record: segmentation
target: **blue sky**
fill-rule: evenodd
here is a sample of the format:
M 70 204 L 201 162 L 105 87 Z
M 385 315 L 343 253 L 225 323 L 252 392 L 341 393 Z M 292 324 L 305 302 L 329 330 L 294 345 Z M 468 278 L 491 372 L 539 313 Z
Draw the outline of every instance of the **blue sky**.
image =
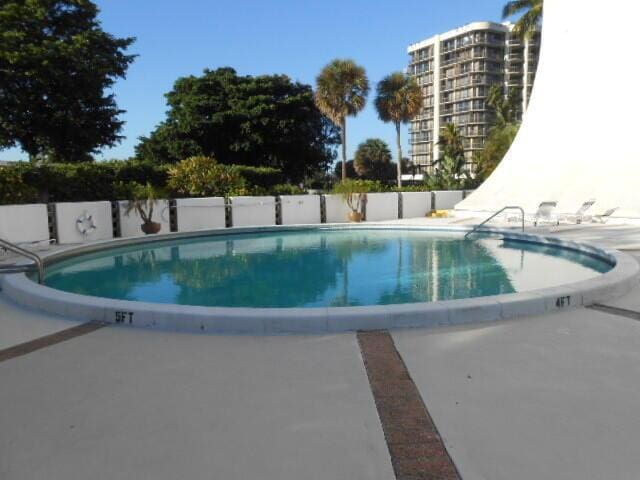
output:
M 387 73 L 405 68 L 408 60 L 406 49 L 408 45 L 441 32 L 478 20 L 499 20 L 504 0 L 406 0 L 402 1 L 352 0 L 153 0 L 98 0 L 104 30 L 118 36 L 133 36 L 138 38 L 129 51 L 139 55 L 125 78 L 114 87 L 119 107 L 128 111 L 122 117 L 126 122 L 123 132 L 126 138 L 117 147 L 103 151 L 100 158 L 125 158 L 132 155 L 139 136 L 149 134 L 157 123 L 163 120 L 166 109 L 164 94 L 170 90 L 177 77 L 201 73 L 203 69 L 231 66 L 244 75 L 283 73 L 296 80 L 312 84 L 321 68 L 333 58 L 352 58 L 366 68 L 372 86 Z M 393 127 L 378 120 L 370 98 L 367 108 L 357 117 L 348 119 L 348 151 L 350 157 L 359 142 L 371 137 L 381 137 L 393 147 L 395 143 Z M 0 159 L 10 160 L 27 157 L 16 149 L 0 151 Z M 403 144 L 406 150 L 407 136 L 405 128 Z

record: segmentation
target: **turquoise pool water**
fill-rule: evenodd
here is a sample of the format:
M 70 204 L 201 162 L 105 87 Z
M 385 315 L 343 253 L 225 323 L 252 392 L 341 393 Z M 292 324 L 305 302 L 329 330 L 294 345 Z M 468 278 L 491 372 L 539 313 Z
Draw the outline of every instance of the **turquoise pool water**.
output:
M 464 240 L 460 234 L 405 230 L 337 229 L 224 235 L 148 243 L 82 255 L 53 265 L 47 269 L 46 285 L 69 292 L 100 297 L 171 304 L 236 307 L 310 307 L 376 305 L 438 301 L 510 293 L 584 280 L 608 271 L 612 266 L 601 259 L 569 250 L 545 247 L 535 244 L 486 238 Z

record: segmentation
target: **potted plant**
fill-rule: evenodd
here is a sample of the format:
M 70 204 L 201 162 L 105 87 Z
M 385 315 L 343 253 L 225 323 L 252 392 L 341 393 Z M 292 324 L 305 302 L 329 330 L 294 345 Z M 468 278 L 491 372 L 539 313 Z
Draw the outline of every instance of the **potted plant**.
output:
M 347 179 L 337 184 L 334 188 L 334 193 L 339 194 L 342 196 L 350 210 L 347 218 L 352 222 L 361 222 L 363 218 L 363 214 L 362 210 L 366 201 L 366 193 L 369 188 L 367 182 L 360 180 L 353 180 Z
M 144 222 L 139 226 L 144 234 L 157 234 L 161 229 L 161 223 L 153 221 L 154 208 L 157 203 L 158 190 L 149 183 L 143 185 L 136 182 L 131 182 L 127 184 L 120 184 L 118 188 L 120 195 L 125 194 L 128 199 L 125 209 L 125 215 L 129 216 L 132 211 L 135 211 Z

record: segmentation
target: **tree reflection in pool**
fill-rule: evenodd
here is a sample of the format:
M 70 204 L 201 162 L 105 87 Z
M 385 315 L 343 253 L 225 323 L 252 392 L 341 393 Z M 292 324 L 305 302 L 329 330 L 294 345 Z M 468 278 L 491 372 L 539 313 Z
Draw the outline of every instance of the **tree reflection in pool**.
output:
M 570 268 L 573 280 L 587 279 L 611 267 L 598 259 L 570 251 L 555 249 L 551 252 L 541 246 L 496 240 L 463 240 L 460 235 L 425 231 L 397 230 L 333 230 L 308 230 L 226 235 L 162 241 L 113 249 L 76 257 L 53 265 L 48 271 L 46 284 L 57 289 L 80 294 L 119 299 L 189 305 L 239 307 L 310 307 L 372 305 L 423 302 L 483 296 L 516 292 L 523 278 L 535 287 L 536 277 L 541 277 L 539 288 L 548 286 L 536 265 L 542 258 L 559 268 Z

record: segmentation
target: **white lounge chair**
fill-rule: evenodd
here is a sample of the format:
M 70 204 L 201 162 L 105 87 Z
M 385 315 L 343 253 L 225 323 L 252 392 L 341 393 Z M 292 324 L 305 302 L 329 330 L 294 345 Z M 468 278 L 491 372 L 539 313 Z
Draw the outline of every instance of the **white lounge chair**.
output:
M 599 223 L 603 224 L 606 223 L 609 218 L 618 208 L 619 207 L 614 207 L 616 208 L 611 208 L 607 210 L 602 214 L 596 215 L 591 216 L 591 221 L 594 223 Z
M 562 221 L 570 222 L 571 223 L 580 224 L 584 221 L 591 220 L 592 216 L 587 214 L 587 211 L 595 204 L 596 200 L 594 199 L 590 199 L 582 204 L 582 205 L 574 214 L 566 215 L 561 218 Z
M 557 205 L 557 201 L 546 201 L 540 203 L 536 212 L 533 217 L 532 221 L 534 226 L 538 226 L 544 224 L 559 225 L 559 220 L 555 212 Z

